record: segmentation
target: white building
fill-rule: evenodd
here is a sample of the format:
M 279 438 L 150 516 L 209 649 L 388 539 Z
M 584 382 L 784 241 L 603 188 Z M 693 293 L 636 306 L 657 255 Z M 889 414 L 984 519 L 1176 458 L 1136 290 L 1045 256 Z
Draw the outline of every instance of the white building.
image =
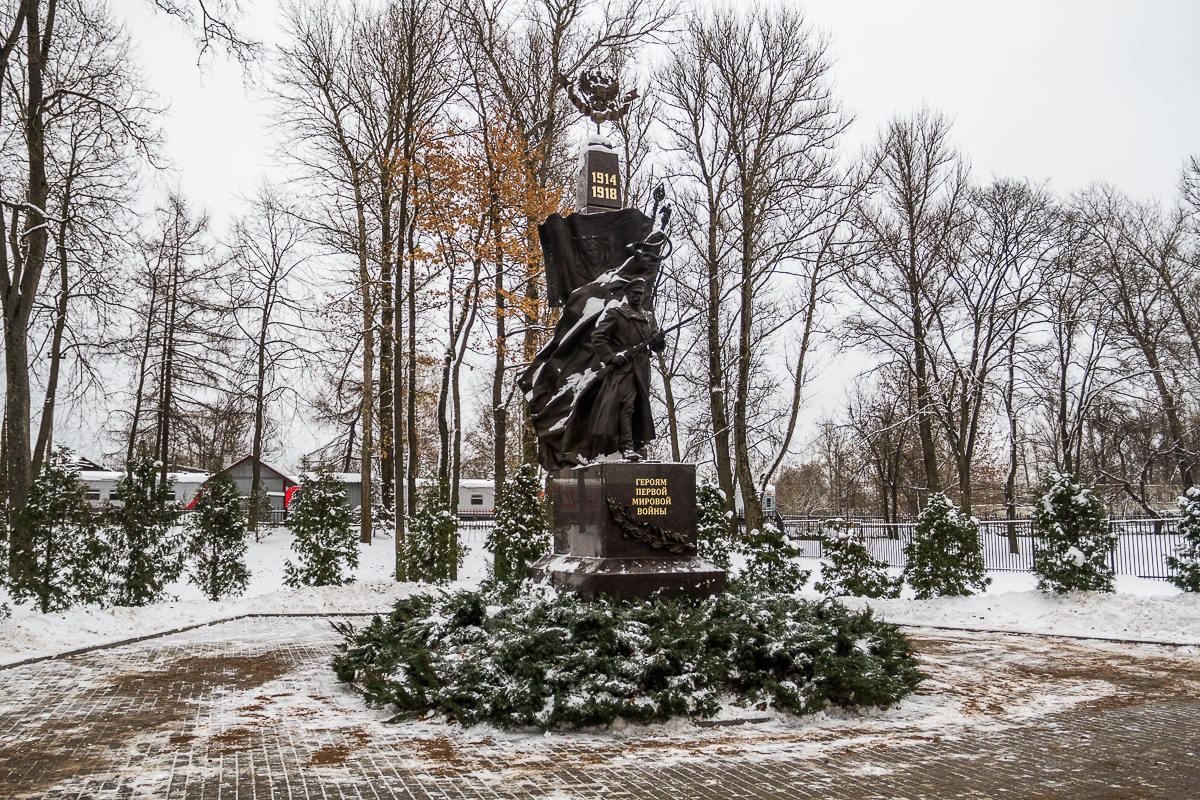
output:
M 81 470 L 79 474 L 82 481 L 87 487 L 86 499 L 93 505 L 111 504 L 120 503 L 120 497 L 115 485 L 125 476 L 124 472 L 105 470 Z M 206 472 L 168 472 L 168 478 L 174 481 L 173 489 L 168 495 L 168 500 L 185 507 L 189 505 L 195 497 L 200 487 L 211 475 Z

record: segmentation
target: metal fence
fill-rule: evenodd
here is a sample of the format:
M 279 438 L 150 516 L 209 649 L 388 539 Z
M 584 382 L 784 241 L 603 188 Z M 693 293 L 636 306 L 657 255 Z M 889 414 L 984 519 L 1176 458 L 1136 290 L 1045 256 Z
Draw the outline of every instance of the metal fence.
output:
M 484 530 L 490 529 L 494 521 L 494 513 L 490 511 L 459 511 L 458 516 L 460 529 Z
M 1171 575 L 1166 558 L 1175 554 L 1184 541 L 1178 527 L 1179 519 L 1114 519 L 1109 520 L 1110 529 L 1118 536 L 1117 544 L 1107 558 L 1115 574 L 1165 580 Z M 1028 572 L 1032 570 L 1034 554 L 1040 542 L 1028 520 L 982 520 L 980 524 L 980 535 L 985 565 L 988 570 Z M 913 536 L 916 523 L 885 523 L 870 521 L 853 521 L 855 532 L 864 539 L 873 555 L 891 566 L 902 567 L 906 564 L 904 549 Z M 784 529 L 794 539 L 799 539 L 807 557 L 823 557 L 822 538 L 823 520 L 784 517 Z

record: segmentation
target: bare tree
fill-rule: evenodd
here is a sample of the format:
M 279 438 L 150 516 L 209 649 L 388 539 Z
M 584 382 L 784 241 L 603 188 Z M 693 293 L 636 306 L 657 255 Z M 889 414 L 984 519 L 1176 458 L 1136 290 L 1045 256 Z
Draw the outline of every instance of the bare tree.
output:
M 875 192 L 862 206 L 859 220 L 873 248 L 848 280 L 848 287 L 864 308 L 848 320 L 853 344 L 863 344 L 887 358 L 906 365 L 912 373 L 916 395 L 917 425 L 928 492 L 942 491 L 935 434 L 937 399 L 931 365 L 933 324 L 949 299 L 945 277 L 950 264 L 960 257 L 968 198 L 967 164 L 949 143 L 949 121 L 943 116 L 923 108 L 910 118 L 894 120 L 881 135 L 871 160 L 877 164 Z
M 1047 333 L 1045 344 L 1037 350 L 1032 382 L 1041 399 L 1040 405 L 1046 426 L 1044 446 L 1048 449 L 1051 462 L 1058 471 L 1076 473 L 1080 469 L 1086 422 L 1095 406 L 1116 386 L 1126 380 L 1111 345 L 1113 308 L 1095 291 L 1096 277 L 1086 258 L 1086 231 L 1076 215 L 1068 212 L 1059 219 L 1059 242 L 1044 282 L 1037 323 Z
M 155 212 L 155 230 L 139 243 L 142 264 L 132 279 L 137 289 L 133 331 L 125 344 L 128 355 L 135 362 L 133 408 L 127 415 L 125 462 L 131 464 L 139 442 L 149 442 L 160 469 L 160 482 L 165 486 L 170 466 L 185 460 L 177 445 L 181 433 L 195 440 L 229 439 L 216 429 L 226 427 L 231 414 L 242 416 L 242 432 L 247 415 L 222 400 L 229 375 L 229 309 L 219 298 L 225 263 L 216 259 L 208 233 L 208 215 L 194 212 L 178 191 L 168 196 Z M 221 459 L 239 446 L 191 448 L 203 457 Z M 190 466 L 217 470 L 225 465 L 211 461 Z
M 884 522 L 899 522 L 901 495 L 910 477 L 911 466 L 908 462 L 912 443 L 915 439 L 915 418 L 911 374 L 901 365 L 884 365 L 868 376 L 870 381 L 860 380 L 849 395 L 846 410 L 848 425 L 856 435 L 865 461 L 874 478 L 876 499 Z
M 1171 297 L 1173 283 L 1163 277 L 1176 277 L 1169 263 L 1176 248 L 1170 228 L 1164 230 L 1161 208 L 1150 204 L 1136 205 L 1111 187 L 1095 186 L 1076 197 L 1072 206 L 1086 232 L 1086 253 L 1099 278 L 1097 285 L 1113 309 L 1114 343 L 1130 356 L 1131 372 L 1146 374 L 1151 380 L 1159 411 L 1165 419 L 1166 434 L 1162 450 L 1173 458 L 1184 486 L 1194 484 L 1193 466 L 1196 456 L 1190 432 L 1185 429 L 1182 411 L 1186 381 L 1181 381 L 1178 354 L 1187 352 L 1187 337 L 1177 335 L 1181 329 L 1186 331 L 1186 319 L 1182 319 Z
M 802 328 L 790 395 L 797 410 L 815 313 L 823 292 L 829 261 L 805 257 L 805 239 L 818 233 L 841 184 L 834 162 L 834 146 L 848 121 L 832 97 L 825 40 L 812 32 L 800 12 L 784 9 L 741 12 L 730 9 L 694 16 L 661 77 L 671 140 L 679 171 L 693 187 L 696 212 L 683 220 L 693 247 L 705 269 L 709 393 L 717 473 L 721 488 L 732 498 L 735 478 L 746 499 L 747 526 L 758 530 L 764 526 L 761 505 L 750 500 L 759 496 L 761 487 L 782 461 L 795 424 L 789 425 L 782 446 L 767 454 L 752 451 L 752 369 L 773 335 L 785 331 L 798 319 Z M 771 302 L 791 276 L 800 287 L 800 303 Z M 728 362 L 722 357 L 727 324 L 737 331 L 735 351 Z M 732 372 L 732 400 L 725 397 L 725 372 Z M 726 312 L 725 297 L 733 297 Z
M 105 383 L 95 371 L 93 357 L 104 345 L 105 330 L 119 296 L 120 272 L 109 265 L 124 262 L 136 219 L 129 210 L 135 194 L 137 169 L 147 155 L 152 159 L 159 137 L 152 126 L 157 110 L 132 66 L 128 34 L 108 16 L 105 8 L 69 3 L 57 17 L 56 43 L 45 67 L 51 99 L 46 121 L 46 150 L 49 202 L 56 218 L 50 226 L 54 288 L 48 280 L 34 316 L 47 326 L 47 341 L 36 354 L 34 370 L 44 375 L 45 393 L 31 467 L 37 473 L 52 440 L 64 364 L 72 361 L 78 390 Z
M 282 125 L 289 141 L 289 154 L 302 168 L 318 214 L 310 220 L 330 247 L 355 259 L 353 276 L 362 323 L 355 341 L 361 348 L 360 467 L 364 498 L 371 496 L 373 458 L 382 455 L 384 502 L 391 502 L 396 471 L 396 443 L 402 439 L 408 444 L 410 489 L 415 489 L 418 443 L 415 421 L 416 399 L 411 392 L 417 367 L 418 262 L 415 252 L 421 210 L 414 204 L 413 185 L 419 147 L 428 142 L 432 126 L 455 81 L 446 7 L 407 0 L 395 5 L 354 4 L 329 10 L 315 4 L 289 6 L 286 25 L 290 42 L 282 51 L 276 78 Z M 403 371 L 397 368 L 401 327 L 407 327 L 407 390 Z M 363 502 L 360 523 L 361 539 L 369 541 L 371 529 L 370 503 Z M 408 269 L 406 319 L 402 314 L 400 271 Z M 375 439 L 376 395 L 380 402 L 380 440 Z M 400 416 L 397 399 L 409 394 L 405 416 Z M 415 501 L 415 491 L 409 491 L 410 507 Z M 381 376 L 375 377 L 377 359 Z
M 5 217 L 6 241 L 0 248 L 0 310 L 3 314 L 6 379 L 3 460 L 4 480 L 8 510 L 22 510 L 32 481 L 33 455 L 30 438 L 30 326 L 33 313 L 40 303 L 40 289 L 54 229 L 61 239 L 70 222 L 51 207 L 52 188 L 64 188 L 54 168 L 55 149 L 82 112 L 102 119 L 105 128 L 135 146 L 149 134 L 136 95 L 140 91 L 123 66 L 113 67 L 114 56 L 124 45 L 124 35 L 103 11 L 94 11 L 82 2 L 25 0 L 5 4 L 0 16 L 0 126 L 9 131 L 0 148 L 4 181 L 0 182 L 0 209 Z M 19 521 L 10 538 L 10 571 L 17 575 L 31 568 L 29 539 Z
M 251 402 L 253 422 L 251 437 L 252 475 L 251 484 L 255 501 L 262 492 L 261 467 L 270 406 L 287 393 L 291 393 L 308 356 L 306 313 L 312 302 L 301 295 L 306 282 L 302 272 L 307 259 L 302 224 L 277 187 L 264 183 L 255 196 L 250 214 L 234 222 L 232 239 L 233 261 L 240 269 L 241 280 L 231 286 L 235 293 L 230 302 L 242 347 L 241 363 L 237 371 L 237 394 Z M 251 501 L 248 528 L 257 531 L 260 502 Z
M 1051 254 L 1053 217 L 1048 197 L 1023 182 L 1000 180 L 970 194 L 969 223 L 962 228 L 963 244 L 957 248 L 962 254 L 948 260 L 941 274 L 948 290 L 944 302 L 931 304 L 932 317 L 929 329 L 929 391 L 935 401 L 928 407 L 939 423 L 955 467 L 960 502 L 965 513 L 971 513 L 976 455 L 985 442 L 997 376 L 1029 329 L 1044 270 L 1040 268 Z

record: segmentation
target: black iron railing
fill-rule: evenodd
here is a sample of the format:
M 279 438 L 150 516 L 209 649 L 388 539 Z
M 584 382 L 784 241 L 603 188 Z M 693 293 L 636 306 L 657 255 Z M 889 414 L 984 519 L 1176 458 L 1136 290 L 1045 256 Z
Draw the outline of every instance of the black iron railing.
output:
M 1166 557 L 1176 554 L 1184 542 L 1178 528 L 1179 519 L 1112 519 L 1108 524 L 1117 537 L 1117 544 L 1109 556 L 1109 562 L 1115 574 L 1165 580 L 1171 576 Z M 1028 572 L 1032 570 L 1034 553 L 1039 544 L 1029 520 L 984 520 L 980 522 L 980 535 L 985 565 L 988 570 Z M 916 523 L 886 523 L 870 521 L 851 521 L 855 532 L 864 539 L 873 555 L 892 566 L 903 567 L 906 562 L 904 547 L 912 539 Z M 784 526 L 787 533 L 799 541 L 807 557 L 823 557 L 821 540 L 824 520 L 784 517 Z

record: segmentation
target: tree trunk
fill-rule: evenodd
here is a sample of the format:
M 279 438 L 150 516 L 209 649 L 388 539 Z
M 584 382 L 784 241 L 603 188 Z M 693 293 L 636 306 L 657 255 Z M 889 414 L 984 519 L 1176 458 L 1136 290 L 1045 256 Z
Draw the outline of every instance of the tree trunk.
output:
M 405 307 L 404 285 L 401 274 L 403 265 L 407 264 L 411 272 L 412 266 L 408 259 L 406 232 L 409 228 L 410 166 L 406 158 L 400 189 L 398 220 L 399 235 L 395 237 L 397 248 L 395 259 L 393 321 L 394 342 L 393 357 L 393 441 L 394 469 L 395 577 L 397 581 L 411 580 L 406 553 L 406 516 L 408 512 L 408 499 L 413 493 L 407 489 L 406 450 L 411 433 L 403 412 L 407 405 L 407 393 L 413 391 L 412 375 L 406 385 L 402 343 L 408 341 L 415 333 L 405 329 L 403 311 Z
M 708 225 L 708 251 L 706 262 L 708 283 L 706 324 L 710 410 L 714 431 L 714 451 L 719 486 L 725 496 L 726 511 L 732 511 L 734 507 L 733 471 L 730 461 L 730 446 L 729 423 L 726 417 L 724 390 L 724 372 L 721 353 L 724 332 L 721 328 L 720 313 L 721 298 L 720 285 L 720 262 L 717 243 L 718 221 L 710 218 Z M 735 515 L 729 520 L 731 537 L 738 534 L 738 523 Z M 710 198 L 709 208 L 715 208 L 715 202 Z
M 681 462 L 681 454 L 679 442 L 679 426 L 672 384 L 672 376 L 668 370 L 663 352 L 660 351 L 657 355 L 660 373 L 664 386 L 665 401 L 668 423 L 669 436 L 671 444 L 672 460 L 676 462 Z
M 11 265 L 4 259 L 0 289 L 4 319 L 6 378 L 7 474 L 10 521 L 21 518 L 14 513 L 23 510 L 31 486 L 30 397 L 27 336 L 29 320 L 40 282 L 48 245 L 48 234 L 45 210 L 49 192 L 45 169 L 43 73 L 52 31 L 53 14 L 49 13 L 44 39 L 40 30 L 40 2 L 26 0 L 17 11 L 25 13 L 26 57 L 26 105 L 24 111 L 24 131 L 28 165 L 27 205 L 22 235 L 26 249 L 23 254 L 17 236 L 18 211 L 14 209 L 10 231 Z M 31 574 L 36 567 L 32 538 L 28 530 L 19 522 L 11 530 L 9 572 L 14 577 Z
M 416 325 L 416 287 L 414 254 L 415 250 L 415 225 L 413 220 L 406 220 L 408 231 L 406 237 L 406 253 L 409 260 L 407 309 L 408 313 L 408 393 L 406 398 L 407 410 L 406 429 L 408 449 L 407 458 L 407 508 L 410 515 L 415 514 L 417 507 L 417 479 L 419 475 L 419 439 L 417 421 L 417 386 L 418 388 Z
M 393 376 L 396 338 L 395 327 L 392 241 L 393 237 L 391 213 L 392 199 L 390 190 L 391 178 L 381 174 L 380 220 L 381 316 L 379 390 L 380 429 L 379 434 L 381 501 L 384 507 L 395 508 L 394 493 L 396 441 L 395 432 L 395 381 Z
M 1004 390 L 1004 402 L 1008 421 L 1009 445 L 1009 466 L 1005 484 L 1005 497 L 1006 519 L 1016 521 L 1016 480 L 1018 468 L 1019 449 L 1018 444 L 1018 430 L 1015 406 L 1015 348 L 1016 340 L 1014 336 L 1009 352 L 1008 375 Z M 1010 554 L 1019 554 L 1019 543 L 1014 525 L 1008 525 L 1008 541 Z
M 525 283 L 525 327 L 522 359 L 523 363 L 531 363 L 537 352 L 537 326 L 539 325 L 540 289 L 538 280 L 539 264 L 526 264 L 527 277 Z M 536 465 L 538 461 L 538 446 L 533 427 L 529 405 L 521 402 L 522 416 L 522 441 L 523 463 Z M 537 220 L 526 219 L 526 236 L 532 246 L 527 248 L 527 252 L 540 252 L 536 241 Z
M 66 324 L 70 295 L 70 289 L 66 241 L 66 222 L 59 222 L 59 240 L 57 250 L 60 294 L 56 306 L 50 353 L 50 362 L 38 436 L 32 459 L 31 470 L 33 475 L 38 474 L 51 442 L 58 381 L 62 356 L 62 342 Z M 66 220 L 68 209 L 65 201 L 61 210 L 62 220 Z M 69 185 L 65 195 L 69 196 Z
M 150 290 L 145 321 L 146 326 L 139 363 L 137 389 L 135 395 L 125 459 L 126 479 L 131 481 L 132 475 L 129 469 L 135 454 L 138 427 L 144 399 L 145 385 L 148 372 L 148 363 L 152 344 L 153 330 L 158 294 L 158 285 L 157 274 L 150 275 Z
M 176 248 L 169 258 L 170 268 L 162 351 L 156 448 L 156 457 L 160 462 L 160 488 L 165 489 L 168 480 L 171 427 L 171 411 L 174 401 L 175 339 L 177 328 L 182 256 L 178 236 L 172 245 Z
M 261 465 L 265 403 L 265 387 L 267 371 L 266 354 L 272 303 L 272 286 L 268 285 L 266 297 L 264 301 L 257 347 L 254 414 L 254 425 L 252 437 L 252 472 L 250 506 L 248 522 L 248 527 L 258 542 L 259 503 L 261 480 Z
M 933 430 L 933 401 L 929 387 L 927 357 L 924 345 L 925 330 L 921 312 L 920 286 L 914 283 L 909 286 L 911 307 L 913 312 L 912 321 L 914 336 L 914 374 L 917 399 L 917 422 L 928 495 L 942 491 L 938 470 L 936 447 Z M 916 271 L 916 256 L 915 251 L 911 253 L 910 269 Z
M 505 266 L 502 255 L 498 254 L 494 284 L 496 311 L 496 344 L 495 365 L 492 387 L 492 403 L 494 447 L 494 496 L 500 496 L 506 477 L 507 421 L 507 411 L 503 394 L 506 371 L 506 322 L 507 306 L 505 298 L 504 270 Z M 491 197 L 490 219 L 493 241 L 498 243 L 500 239 L 499 196 L 494 188 Z
M 362 397 L 360 413 L 362 428 L 362 439 L 360 463 L 360 542 L 370 543 L 372 538 L 371 489 L 373 446 L 374 382 L 374 345 L 375 321 L 369 269 L 365 204 L 360 180 L 356 180 L 354 189 L 357 219 L 359 275 L 363 318 L 363 344 Z
M 764 526 L 764 517 L 757 484 L 750 464 L 747 427 L 751 357 L 751 342 L 754 313 L 754 286 L 753 263 L 750 256 L 754 243 L 750 240 L 754 227 L 750 220 L 743 217 L 742 253 L 737 374 L 734 413 L 734 440 L 737 480 L 741 488 L 747 531 L 761 531 Z

